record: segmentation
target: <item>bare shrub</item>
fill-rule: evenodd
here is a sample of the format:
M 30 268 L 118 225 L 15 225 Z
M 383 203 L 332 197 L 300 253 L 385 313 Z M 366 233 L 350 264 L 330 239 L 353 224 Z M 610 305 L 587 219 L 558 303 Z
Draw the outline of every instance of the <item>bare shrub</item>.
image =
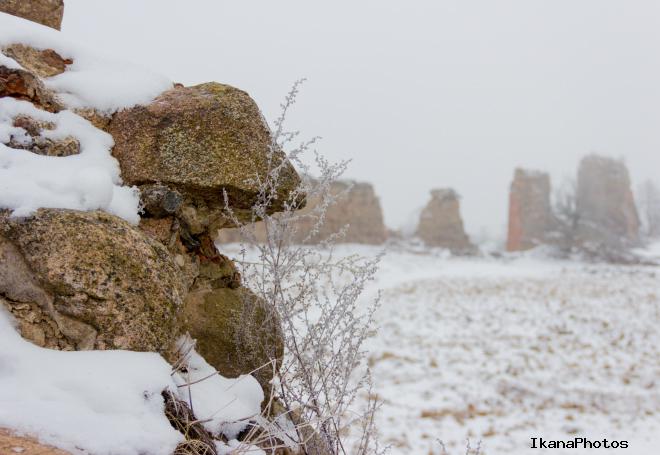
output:
M 555 191 L 553 195 L 553 210 L 558 222 L 558 235 L 559 245 L 562 250 L 567 251 L 571 250 L 576 244 L 576 237 L 579 221 L 579 213 L 577 209 L 577 184 L 574 178 L 565 178 Z
M 481 455 L 481 440 L 477 443 L 476 447 L 472 447 L 471 441 L 468 439 L 466 442 L 465 452 L 463 452 L 463 455 Z M 440 455 L 450 455 L 443 441 L 441 440 L 437 440 L 441 450 Z
M 252 208 L 250 223 L 242 224 L 230 206 L 227 193 L 225 197 L 226 216 L 239 226 L 243 245 L 238 261 L 245 283 L 270 307 L 282 325 L 285 354 L 274 381 L 271 399 L 279 409 L 270 420 L 275 422 L 283 418 L 290 423 L 288 437 L 294 441 L 300 452 L 311 455 L 330 454 L 368 454 L 377 451 L 373 415 L 378 405 L 370 398 L 366 409 L 355 410 L 356 397 L 361 393 L 374 396 L 368 392 L 370 381 L 369 371 L 364 366 L 363 343 L 370 335 L 378 297 L 366 308 L 357 303 L 366 286 L 374 277 L 380 257 L 369 259 L 358 256 L 338 257 L 334 245 L 346 232 L 346 226 L 317 245 L 310 244 L 324 222 L 327 209 L 342 195 L 331 192 L 330 187 L 346 169 L 348 162 L 330 163 L 313 149 L 318 138 L 299 140 L 298 132 L 286 131 L 284 125 L 287 114 L 295 102 L 302 80 L 295 83 L 281 106 L 281 114 L 274 124 L 266 174 L 252 176 L 259 189 L 255 204 Z M 301 176 L 301 184 L 286 197 L 280 193 L 282 172 L 287 164 L 293 164 Z M 263 220 L 266 241 L 258 242 L 253 223 Z M 314 153 L 314 167 L 309 166 L 302 159 L 302 155 Z M 313 200 L 314 204 L 300 212 L 308 200 Z M 261 428 L 267 432 L 274 430 L 262 422 Z M 277 207 L 282 211 L 271 216 L 272 207 Z M 360 434 L 355 437 L 356 427 Z
M 648 239 L 653 239 L 660 238 L 660 188 L 650 180 L 647 180 L 638 186 L 636 195 L 643 235 Z

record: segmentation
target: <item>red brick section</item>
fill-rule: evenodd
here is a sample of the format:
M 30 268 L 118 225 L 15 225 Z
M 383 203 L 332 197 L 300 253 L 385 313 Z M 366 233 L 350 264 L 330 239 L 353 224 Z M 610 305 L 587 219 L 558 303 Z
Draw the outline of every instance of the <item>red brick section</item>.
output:
M 518 191 L 514 191 L 513 183 L 512 185 L 509 197 L 509 213 L 508 226 L 507 247 L 507 251 L 519 251 L 524 249 L 522 241 L 523 230 L 521 216 L 521 207 L 520 194 Z
M 516 169 L 510 191 L 509 206 L 509 215 L 507 245 L 507 251 L 520 251 L 529 249 L 548 242 L 550 233 L 556 228 L 556 219 L 553 213 L 550 200 L 550 179 L 547 173 L 520 169 Z

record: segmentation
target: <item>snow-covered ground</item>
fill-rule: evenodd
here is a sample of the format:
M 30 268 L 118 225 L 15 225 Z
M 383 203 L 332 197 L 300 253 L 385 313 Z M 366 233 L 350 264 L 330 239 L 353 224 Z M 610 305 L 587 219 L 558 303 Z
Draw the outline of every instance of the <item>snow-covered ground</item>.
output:
M 597 453 L 606 449 L 531 450 L 531 437 L 566 440 L 581 436 L 593 440 L 627 440 L 630 447 L 616 452 L 644 455 L 658 454 L 660 437 L 660 267 L 629 267 L 562 262 L 531 257 L 496 259 L 466 259 L 391 251 L 384 259 L 375 287 L 383 289 L 382 307 L 378 315 L 379 331 L 369 344 L 369 359 L 374 375 L 376 392 L 384 402 L 378 419 L 383 442 L 396 454 L 441 454 L 439 440 L 443 440 L 450 454 L 465 454 L 466 439 L 482 443 L 482 454 Z M 373 255 L 376 250 L 347 246 L 341 248 Z
M 528 455 L 532 453 L 572 454 L 611 453 L 604 449 L 531 449 L 531 437 L 562 441 L 584 436 L 591 441 L 628 441 L 630 448 L 613 451 L 638 455 L 657 455 L 660 442 L 660 267 L 599 265 L 546 259 L 541 253 L 495 258 L 453 258 L 441 251 L 393 249 L 385 255 L 376 280 L 363 296 L 366 303 L 380 288 L 383 292 L 376 335 L 367 345 L 377 394 L 383 403 L 377 420 L 382 442 L 390 447 L 390 454 L 443 454 L 438 440 L 443 441 L 450 455 L 464 455 L 468 437 L 473 447 L 481 440 L 481 455 Z M 355 245 L 340 246 L 339 254 L 376 255 L 382 248 Z M 231 256 L 231 247 L 221 246 Z

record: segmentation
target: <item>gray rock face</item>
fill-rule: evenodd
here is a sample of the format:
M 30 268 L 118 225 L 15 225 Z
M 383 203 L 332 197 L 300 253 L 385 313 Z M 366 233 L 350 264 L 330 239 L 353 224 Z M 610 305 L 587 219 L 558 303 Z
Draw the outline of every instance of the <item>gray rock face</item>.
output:
M 550 236 L 557 227 L 557 221 L 553 213 L 550 199 L 551 191 L 550 177 L 547 173 L 517 168 L 515 172 L 513 181 L 510 188 L 507 251 L 520 251 L 529 249 L 539 245 L 551 242 Z
M 436 189 L 431 191 L 431 199 L 421 213 L 416 235 L 423 240 L 426 245 L 446 248 L 455 253 L 472 253 L 475 249 L 464 230 L 463 222 L 460 213 L 460 202 L 458 194 L 452 189 Z
M 581 161 L 578 172 L 576 206 L 578 215 L 577 240 L 578 244 L 591 249 L 602 247 L 617 249 L 625 249 L 635 245 L 639 242 L 640 223 L 632 191 L 628 169 L 622 161 L 596 155 L 591 155 L 586 157 Z

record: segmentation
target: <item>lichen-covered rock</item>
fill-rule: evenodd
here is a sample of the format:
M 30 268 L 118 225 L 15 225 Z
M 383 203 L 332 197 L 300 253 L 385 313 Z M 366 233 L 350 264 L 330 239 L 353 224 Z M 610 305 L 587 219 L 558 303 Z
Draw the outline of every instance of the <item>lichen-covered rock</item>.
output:
M 5 429 L 0 429 L 0 454 L 5 455 L 71 455 L 69 452 L 46 445 L 39 442 L 34 438 L 26 436 L 19 436 Z
M 257 106 L 247 93 L 227 85 L 216 83 L 207 83 L 191 87 L 179 87 L 166 91 L 147 106 L 139 106 L 119 112 L 113 118 L 108 128 L 115 141 L 113 153 L 120 163 L 123 178 L 127 184 L 136 185 L 162 184 L 184 196 L 183 207 L 195 212 L 188 217 L 200 223 L 198 230 L 202 231 L 213 225 L 220 227 L 226 222 L 222 216 L 224 205 L 223 190 L 228 193 L 230 205 L 236 209 L 250 209 L 254 203 L 259 188 L 252 178 L 257 175 L 264 176 L 269 170 L 268 154 L 272 144 L 269 130 Z M 281 201 L 300 181 L 293 167 L 287 163 L 282 173 Z M 274 164 L 285 158 L 282 153 L 275 153 Z
M 0 97 L 10 97 L 31 102 L 35 105 L 50 112 L 57 112 L 63 108 L 53 93 L 45 87 L 41 80 L 34 74 L 23 69 L 13 68 L 9 68 L 5 66 L 0 66 Z
M 14 117 L 13 126 L 21 128 L 25 131 L 25 136 L 17 137 L 10 135 L 10 141 L 5 144 L 12 148 L 27 150 L 40 155 L 60 157 L 74 155 L 80 153 L 80 142 L 75 138 L 70 136 L 54 139 L 48 136 L 47 132 L 55 129 L 55 125 L 51 123 L 38 121 L 28 116 L 21 116 Z
M 13 59 L 18 63 L 26 70 L 42 78 L 51 77 L 62 73 L 66 70 L 66 66 L 74 62 L 69 59 L 65 59 L 52 49 L 37 49 L 20 43 L 16 43 L 3 48 L 2 53 Z
M 119 218 L 102 212 L 82 212 L 59 209 L 40 209 L 33 215 L 23 218 L 11 218 L 6 212 L 0 216 L 0 292 L 3 302 L 18 319 L 23 335 L 42 346 L 64 349 L 126 349 L 140 351 L 155 351 L 167 355 L 179 332 L 179 317 L 186 291 L 180 275 L 181 271 L 164 246 Z
M 275 314 L 262 300 L 246 288 L 242 287 L 233 289 L 226 287 L 211 289 L 199 289 L 190 293 L 186 299 L 184 315 L 185 327 L 193 338 L 197 341 L 196 349 L 211 366 L 215 367 L 223 376 L 234 377 L 252 372 L 268 396 L 269 390 L 269 382 L 273 377 L 273 366 L 268 363 L 272 360 L 276 361 L 278 366 L 283 354 L 283 341 L 280 323 Z
M 550 178 L 547 173 L 526 170 L 518 168 L 515 172 L 513 181 L 510 188 L 507 251 L 518 251 L 527 250 L 542 244 L 551 243 L 553 233 L 557 228 L 557 221 L 553 213 L 550 199 L 551 189 Z
M 640 223 L 632 191 L 628 169 L 622 161 L 595 155 L 591 155 L 584 158 L 580 163 L 578 171 L 576 206 L 578 216 L 577 237 L 577 244 L 592 249 L 603 247 L 614 249 L 626 249 L 637 244 L 639 240 Z
M 64 4 L 64 0 L 0 0 L 0 11 L 51 27 L 60 30 L 63 16 Z
M 447 248 L 453 252 L 461 254 L 472 253 L 475 249 L 464 230 L 463 222 L 460 213 L 460 203 L 458 194 L 452 189 L 436 189 L 431 191 L 431 199 L 421 212 L 416 234 L 428 246 Z

